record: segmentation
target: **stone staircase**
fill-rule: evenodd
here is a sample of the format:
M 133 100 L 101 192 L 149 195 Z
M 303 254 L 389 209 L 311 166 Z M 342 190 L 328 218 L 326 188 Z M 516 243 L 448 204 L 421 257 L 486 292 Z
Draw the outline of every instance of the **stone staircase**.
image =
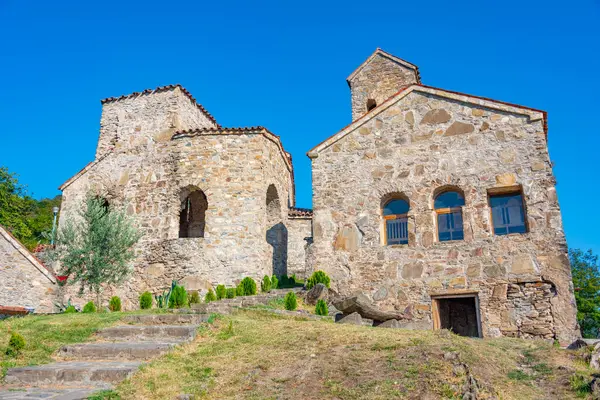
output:
M 112 388 L 116 384 L 129 377 L 144 363 L 169 351 L 176 345 L 193 340 L 201 323 L 206 322 L 211 314 L 229 314 L 236 308 L 267 304 L 272 300 L 283 297 L 290 291 L 299 291 L 303 288 L 273 290 L 269 293 L 231 299 L 225 299 L 205 304 L 198 304 L 189 309 L 170 310 L 163 314 L 134 314 L 123 317 L 124 325 L 106 328 L 96 333 L 98 341 L 94 342 L 69 345 L 63 347 L 56 354 L 57 362 L 43 365 L 14 368 L 8 370 L 5 378 L 6 386 L 0 390 L 0 400 L 50 399 L 55 400 L 72 400 L 85 399 L 96 391 Z
M 99 341 L 65 346 L 59 350 L 56 356 L 57 362 L 44 365 L 8 369 L 5 379 L 7 386 L 5 390 L 0 390 L 0 400 L 34 399 L 70 400 L 85 399 L 95 391 L 109 388 L 132 375 L 142 363 L 170 351 L 175 345 L 193 340 L 196 334 L 199 324 L 207 321 L 209 315 L 204 313 L 184 314 L 142 314 L 126 316 L 122 321 L 128 324 L 104 329 L 96 334 Z

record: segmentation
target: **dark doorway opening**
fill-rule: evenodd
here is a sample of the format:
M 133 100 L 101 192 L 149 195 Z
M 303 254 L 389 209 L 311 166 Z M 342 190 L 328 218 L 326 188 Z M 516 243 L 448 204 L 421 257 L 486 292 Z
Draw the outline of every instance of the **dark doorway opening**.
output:
M 461 336 L 474 337 L 481 337 L 481 333 L 477 296 L 464 296 L 462 297 L 443 297 L 433 299 L 434 305 L 433 309 L 434 313 L 434 328 L 441 329 L 447 329 Z

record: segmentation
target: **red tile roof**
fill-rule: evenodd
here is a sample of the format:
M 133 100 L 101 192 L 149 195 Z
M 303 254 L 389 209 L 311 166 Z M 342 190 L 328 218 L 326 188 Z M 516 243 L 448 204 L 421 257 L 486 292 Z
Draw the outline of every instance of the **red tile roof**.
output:
M 313 216 L 313 209 L 289 207 L 288 212 L 288 216 L 291 217 L 305 217 L 312 218 Z
M 199 103 L 196 100 L 189 91 L 179 84 L 175 84 L 173 85 L 160 86 L 154 89 L 147 89 L 143 91 L 139 92 L 134 92 L 130 94 L 126 95 L 122 95 L 118 97 L 111 97 L 101 100 L 102 104 L 118 101 L 129 98 L 160 92 L 173 90 L 178 87 L 190 100 L 193 104 L 197 107 L 215 124 L 220 127 L 215 118 Z
M 24 315 L 28 314 L 32 311 L 31 310 L 24 307 L 16 306 L 4 306 L 0 305 L 0 315 L 7 315 L 11 316 L 18 315 Z

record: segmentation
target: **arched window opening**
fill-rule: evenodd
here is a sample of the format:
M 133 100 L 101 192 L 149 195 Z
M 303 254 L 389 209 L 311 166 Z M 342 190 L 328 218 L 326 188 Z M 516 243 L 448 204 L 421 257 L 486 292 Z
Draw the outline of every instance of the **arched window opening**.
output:
M 200 190 L 192 190 L 182 201 L 180 211 L 180 223 L 179 238 L 199 238 L 204 237 L 206 212 L 208 205 L 207 199 L 204 193 Z
M 434 208 L 436 212 L 437 218 L 438 237 L 439 241 L 462 240 L 464 239 L 462 208 L 465 204 L 463 195 L 457 191 L 449 190 L 441 193 L 436 196 L 434 202 Z
M 388 201 L 384 204 L 383 211 L 384 225 L 385 233 L 384 235 L 387 245 L 402 244 L 408 244 L 408 212 L 410 208 L 409 202 L 404 199 L 393 199 Z
M 367 112 L 373 110 L 377 105 L 376 101 L 373 99 L 368 99 L 367 102 Z
M 508 192 L 493 194 L 495 193 L 489 193 L 489 205 L 491 209 L 492 217 L 493 231 L 495 235 L 505 235 L 515 233 L 523 233 L 527 232 L 526 215 L 522 193 L 520 188 Z
M 102 208 L 104 212 L 104 214 L 108 213 L 110 206 L 110 204 L 108 200 L 104 197 L 100 196 L 96 196 L 95 199 Z

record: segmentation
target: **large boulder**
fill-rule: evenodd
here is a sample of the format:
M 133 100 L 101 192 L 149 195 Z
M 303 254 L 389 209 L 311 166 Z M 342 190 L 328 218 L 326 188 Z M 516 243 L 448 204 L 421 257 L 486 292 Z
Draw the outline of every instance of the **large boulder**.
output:
M 412 315 L 410 313 L 402 312 L 393 312 L 383 311 L 374 306 L 367 296 L 363 294 L 359 294 L 359 295 L 338 300 L 333 302 L 334 307 L 345 314 L 351 314 L 356 312 L 363 317 L 377 321 L 398 320 L 407 320 L 412 319 Z
M 590 366 L 592 369 L 596 370 L 600 370 L 600 342 L 594 346 L 594 347 L 591 353 Z
M 323 283 L 318 283 L 306 293 L 305 298 L 305 302 L 310 305 L 315 305 L 318 300 L 327 300 L 328 291 L 327 287 Z
M 343 317 L 337 321 L 335 322 L 343 324 L 362 325 L 363 321 L 361 315 L 355 312 L 350 314 Z

